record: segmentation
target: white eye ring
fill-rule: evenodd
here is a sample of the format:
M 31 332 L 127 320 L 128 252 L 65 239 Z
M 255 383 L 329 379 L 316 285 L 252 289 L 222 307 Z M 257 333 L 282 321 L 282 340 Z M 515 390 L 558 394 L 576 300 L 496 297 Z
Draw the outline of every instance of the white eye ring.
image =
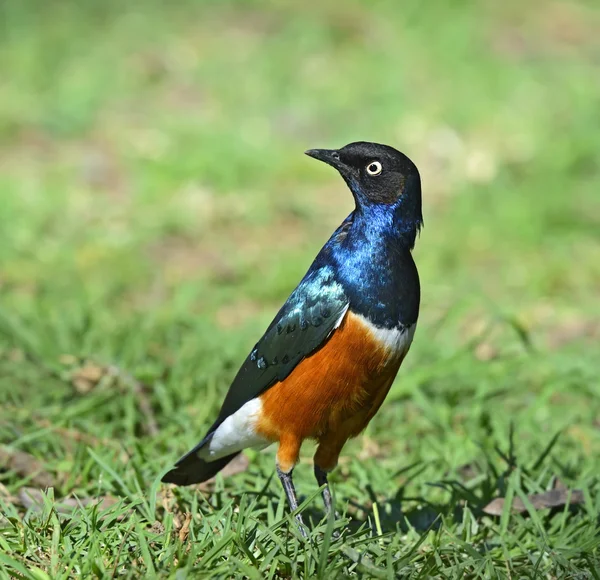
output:
M 367 165 L 366 170 L 368 174 L 372 176 L 376 176 L 380 174 L 382 171 L 382 166 L 380 162 L 376 161 L 373 161 Z

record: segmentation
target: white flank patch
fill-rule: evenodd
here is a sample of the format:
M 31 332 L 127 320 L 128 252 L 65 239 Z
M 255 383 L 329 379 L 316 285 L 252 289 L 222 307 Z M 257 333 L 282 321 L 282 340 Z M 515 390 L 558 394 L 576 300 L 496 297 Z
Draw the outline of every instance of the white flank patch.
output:
M 237 411 L 224 420 L 214 433 L 208 444 L 199 451 L 198 456 L 205 460 L 212 461 L 250 447 L 263 448 L 267 446 L 272 442 L 256 433 L 255 426 L 262 409 L 262 403 L 258 397 L 246 403 Z
M 395 355 L 403 356 L 407 353 L 413 340 L 416 329 L 416 323 L 408 327 L 400 329 L 389 329 L 376 326 L 363 316 L 353 314 L 368 329 L 371 334 L 384 348 L 388 349 L 391 357 Z

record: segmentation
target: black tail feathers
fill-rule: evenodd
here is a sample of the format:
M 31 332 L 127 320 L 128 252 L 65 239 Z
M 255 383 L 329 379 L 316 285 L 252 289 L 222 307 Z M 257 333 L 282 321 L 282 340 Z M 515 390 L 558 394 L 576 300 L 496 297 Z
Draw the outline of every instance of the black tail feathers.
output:
M 195 449 L 177 462 L 175 468 L 168 472 L 163 476 L 161 481 L 165 483 L 172 483 L 182 486 L 204 482 L 214 476 L 239 454 L 237 452 L 214 461 L 209 462 L 198 457 Z

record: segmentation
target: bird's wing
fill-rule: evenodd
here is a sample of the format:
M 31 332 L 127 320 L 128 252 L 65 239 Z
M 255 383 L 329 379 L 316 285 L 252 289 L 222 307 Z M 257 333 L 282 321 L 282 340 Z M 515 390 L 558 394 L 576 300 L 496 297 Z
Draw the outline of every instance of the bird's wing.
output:
M 302 360 L 320 348 L 327 340 L 341 323 L 350 304 L 342 287 L 335 279 L 332 269 L 328 265 L 310 270 L 285 303 L 263 336 L 249 354 L 232 383 L 220 411 L 218 418 L 207 434 L 207 439 L 226 418 L 276 383 L 285 379 Z

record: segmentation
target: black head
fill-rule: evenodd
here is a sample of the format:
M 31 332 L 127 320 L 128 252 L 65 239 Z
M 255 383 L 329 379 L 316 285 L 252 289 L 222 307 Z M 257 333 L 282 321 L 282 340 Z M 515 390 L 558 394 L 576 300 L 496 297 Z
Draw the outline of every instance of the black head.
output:
M 315 149 L 306 151 L 307 155 L 324 162 L 337 169 L 348 185 L 354 195 L 358 207 L 367 205 L 402 206 L 403 218 L 413 219 L 420 224 L 422 220 L 421 211 L 421 189 L 419 172 L 413 162 L 402 153 L 387 145 L 365 142 L 355 142 L 337 150 Z

